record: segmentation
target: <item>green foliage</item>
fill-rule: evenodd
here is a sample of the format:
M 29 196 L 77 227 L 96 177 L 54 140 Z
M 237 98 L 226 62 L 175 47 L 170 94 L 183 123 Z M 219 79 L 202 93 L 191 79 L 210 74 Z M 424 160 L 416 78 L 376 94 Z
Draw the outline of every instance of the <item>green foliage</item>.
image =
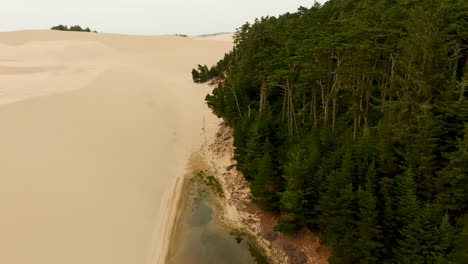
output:
M 419 263 L 446 263 L 444 264 L 454 263 L 451 259 L 453 258 L 451 251 L 453 240 L 452 229 L 448 215 L 445 215 L 439 225 L 435 224 L 432 219 L 432 208 L 428 205 L 418 213 L 414 220 L 408 223 L 399 231 L 402 239 L 398 239 L 399 247 L 395 248 L 395 258 L 398 263 L 406 264 Z
M 300 227 L 297 217 L 293 214 L 284 213 L 279 220 L 277 225 L 273 228 L 277 231 L 287 233 L 285 232 L 290 232 L 297 231 Z
M 258 204 L 263 208 L 267 210 L 272 210 L 277 209 L 278 193 L 280 191 L 281 185 L 280 177 L 277 173 L 274 166 L 272 157 L 273 147 L 268 139 L 267 139 L 263 146 L 263 154 L 258 160 L 257 172 L 252 179 L 250 188 L 253 196 L 253 201 Z
M 465 134 L 463 139 L 460 139 L 457 145 L 457 151 L 452 152 L 449 156 L 450 161 L 444 169 L 440 171 L 439 177 L 436 178 L 437 198 L 437 202 L 439 203 L 453 214 L 457 216 L 461 216 L 468 211 L 468 195 L 467 197 L 468 189 L 468 123 L 465 129 Z
M 466 263 L 468 194 L 468 104 L 467 100 L 468 72 L 468 3 L 463 0 L 404 1 L 382 0 L 330 0 L 323 5 L 319 4 L 277 17 L 265 17 L 240 27 L 236 33 L 234 50 L 212 67 L 199 65 L 192 73 L 195 82 L 216 80 L 217 86 L 205 99 L 213 112 L 234 128 L 235 157 L 239 169 L 251 183 L 252 198 L 262 209 L 279 211 L 281 216 L 276 231 L 293 232 L 302 228 L 319 229 L 322 241 L 335 249 L 329 261 L 333 263 Z
M 222 198 L 224 198 L 224 192 L 221 185 L 216 177 L 209 175 L 206 179 L 205 181 L 206 185 L 212 187 L 215 191 L 218 196 Z
M 205 65 L 198 65 L 198 69 L 193 69 L 192 72 L 192 77 L 195 83 L 202 83 L 208 81 L 208 80 L 213 77 L 209 75 L 209 70 L 207 66 Z
M 230 63 L 233 58 L 233 52 L 229 52 L 231 53 L 226 53 L 224 59 L 219 61 L 218 63 L 210 68 L 209 69 L 207 65 L 198 65 L 198 67 L 192 70 L 192 78 L 194 82 L 199 83 L 204 83 L 212 79 L 217 78 L 222 78 L 224 75 L 228 70 L 229 63 Z M 187 36 L 185 35 L 177 35 L 180 36 Z
M 70 30 L 68 28 L 68 26 L 64 25 L 57 25 L 59 26 L 55 26 L 50 29 L 53 30 L 57 30 L 66 31 Z
M 453 248 L 454 256 L 455 263 L 464 263 L 468 262 L 468 251 L 466 250 L 466 246 L 468 243 L 468 214 L 465 214 L 464 216 L 460 218 L 459 223 L 457 223 L 460 228 L 460 229 L 457 235 L 455 236 Z
M 353 254 L 356 261 L 354 262 L 365 263 L 374 263 L 378 262 L 380 255 L 380 249 L 384 246 L 383 242 L 382 227 L 379 222 L 379 216 L 378 199 L 375 195 L 370 181 L 366 186 L 366 189 L 359 190 L 357 194 L 357 207 L 359 211 L 358 213 L 355 232 L 355 241 L 353 247 Z
M 51 30 L 67 31 L 84 32 L 90 32 L 97 33 L 97 31 L 91 31 L 91 29 L 89 27 L 83 28 L 82 27 L 78 25 L 74 25 L 69 27 L 65 25 L 59 25 L 51 28 Z
M 207 175 L 206 172 L 200 171 L 195 174 L 195 176 L 191 179 L 209 188 L 217 195 L 221 198 L 224 198 L 224 192 L 222 187 L 220 183 L 216 177 L 212 175 Z M 203 190 L 203 187 L 198 189 Z

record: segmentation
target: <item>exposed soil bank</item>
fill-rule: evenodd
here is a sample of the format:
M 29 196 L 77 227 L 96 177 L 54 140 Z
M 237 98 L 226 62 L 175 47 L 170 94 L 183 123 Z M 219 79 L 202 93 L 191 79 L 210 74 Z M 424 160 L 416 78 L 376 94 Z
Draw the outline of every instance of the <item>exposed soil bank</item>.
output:
M 181 212 L 173 233 L 171 247 L 166 263 L 169 264 L 216 264 L 220 263 L 231 264 L 269 264 L 258 250 L 254 239 L 253 241 L 242 234 L 225 226 L 219 219 L 222 212 L 220 200 L 223 198 L 222 189 L 218 186 L 215 178 L 206 171 L 204 172 L 200 171 L 186 182 L 181 201 L 179 204 Z
M 192 156 L 190 168 L 193 176 L 197 171 L 206 171 L 215 177 L 214 191 L 221 189 L 222 197 L 218 199 L 218 219 L 227 227 L 245 235 L 255 241 L 255 245 L 261 248 L 270 259 L 271 263 L 286 264 L 305 264 L 309 263 L 326 264 L 330 253 L 330 249 L 320 244 L 318 236 L 310 231 L 304 230 L 295 234 L 284 235 L 273 230 L 277 222 L 278 216 L 261 210 L 251 203 L 249 185 L 241 173 L 236 170 L 233 154 L 233 145 L 232 130 L 223 123 L 219 127 L 219 131 L 215 136 L 208 138 L 196 156 Z M 178 210 L 187 210 L 187 203 Z M 174 243 L 177 240 L 173 238 L 170 242 Z M 176 226 L 181 227 L 180 220 Z M 178 247 L 172 244 L 171 249 Z

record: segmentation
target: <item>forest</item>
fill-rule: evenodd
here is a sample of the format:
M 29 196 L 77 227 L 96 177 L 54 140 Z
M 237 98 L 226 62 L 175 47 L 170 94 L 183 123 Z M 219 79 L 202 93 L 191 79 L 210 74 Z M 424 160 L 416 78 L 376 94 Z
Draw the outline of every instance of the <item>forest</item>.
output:
M 98 32 L 94 30 L 92 31 L 89 27 L 83 28 L 81 26 L 77 25 L 71 26 L 69 27 L 65 25 L 59 25 L 51 28 L 51 30 L 67 31 L 84 32 L 89 32 L 98 33 Z
M 306 227 L 320 235 L 321 242 L 334 248 L 329 263 L 468 263 L 468 103 L 467 99 L 468 73 L 468 0 L 330 0 L 322 5 L 318 4 L 276 17 L 263 17 L 240 27 L 235 34 L 234 49 L 214 66 L 199 65 L 191 72 L 195 82 L 214 81 L 218 85 L 205 99 L 214 113 L 234 129 L 235 158 L 239 169 L 250 182 L 252 200 L 262 209 L 278 213 L 280 217 L 275 230 L 292 234 Z

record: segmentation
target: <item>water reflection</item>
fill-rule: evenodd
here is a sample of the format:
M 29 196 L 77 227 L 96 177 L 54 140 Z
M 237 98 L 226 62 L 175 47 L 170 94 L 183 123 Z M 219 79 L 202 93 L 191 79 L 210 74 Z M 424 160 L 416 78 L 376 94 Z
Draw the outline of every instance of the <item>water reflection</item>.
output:
M 250 253 L 248 243 L 243 239 L 236 239 L 236 237 L 230 234 L 229 230 L 218 224 L 214 217 L 215 213 L 215 207 L 206 199 L 199 201 L 192 199 L 190 211 L 186 212 L 185 217 L 181 222 L 181 226 L 175 240 L 173 251 L 168 263 L 173 264 L 252 264 L 256 263 Z

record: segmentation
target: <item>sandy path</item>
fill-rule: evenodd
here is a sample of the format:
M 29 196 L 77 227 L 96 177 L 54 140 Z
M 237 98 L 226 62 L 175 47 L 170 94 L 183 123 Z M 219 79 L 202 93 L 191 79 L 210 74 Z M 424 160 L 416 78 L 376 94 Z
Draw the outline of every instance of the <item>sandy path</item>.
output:
M 173 37 L 142 37 L 115 35 L 37 31 L 0 33 L 0 263 L 19 264 L 121 264 L 157 263 L 165 246 L 163 234 L 170 224 L 162 222 L 173 208 L 168 203 L 178 177 L 183 175 L 188 158 L 192 151 L 200 146 L 204 138 L 201 129 L 204 124 L 210 133 L 215 133 L 217 120 L 206 107 L 203 99 L 208 90 L 207 86 L 192 84 L 190 70 L 198 63 L 214 64 L 232 46 L 231 42 Z

